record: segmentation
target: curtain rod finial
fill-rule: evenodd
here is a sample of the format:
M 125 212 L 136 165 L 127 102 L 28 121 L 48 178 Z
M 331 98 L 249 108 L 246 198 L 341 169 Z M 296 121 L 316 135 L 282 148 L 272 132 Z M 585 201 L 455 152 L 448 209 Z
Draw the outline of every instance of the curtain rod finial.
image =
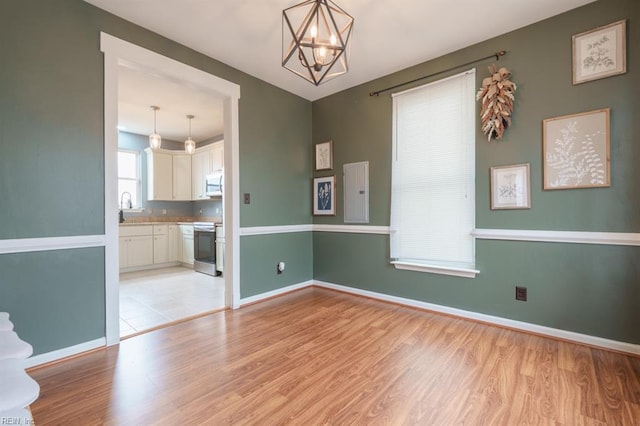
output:
M 507 53 L 506 50 L 502 50 L 498 52 L 497 51 L 495 55 L 496 59 L 496 60 L 500 60 L 498 59 L 503 56 Z

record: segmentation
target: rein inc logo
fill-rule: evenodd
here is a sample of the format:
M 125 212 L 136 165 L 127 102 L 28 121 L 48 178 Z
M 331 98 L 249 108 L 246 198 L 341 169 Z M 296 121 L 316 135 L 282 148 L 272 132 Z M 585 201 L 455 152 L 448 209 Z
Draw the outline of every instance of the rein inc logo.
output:
M 3 416 L 4 417 L 0 417 L 0 425 L 34 425 L 35 421 L 32 419 L 28 417 L 24 417 L 16 416 L 7 417 Z

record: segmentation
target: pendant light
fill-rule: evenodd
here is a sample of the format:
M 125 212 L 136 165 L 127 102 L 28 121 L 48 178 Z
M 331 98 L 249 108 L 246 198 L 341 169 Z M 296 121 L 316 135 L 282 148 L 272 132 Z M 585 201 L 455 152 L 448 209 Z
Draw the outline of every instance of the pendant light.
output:
M 283 48 L 282 66 L 317 86 L 322 83 L 347 72 L 350 46 L 350 40 L 354 19 L 342 9 L 330 0 L 308 0 L 283 10 L 282 14 Z
M 196 144 L 194 140 L 192 139 L 191 134 L 191 120 L 196 117 L 193 116 L 195 115 L 187 115 L 186 117 L 188 118 L 189 122 L 189 136 L 187 140 L 185 142 L 185 152 L 189 154 L 193 154 L 195 152 Z
M 151 106 L 151 107 L 154 111 L 154 128 L 153 132 L 149 137 L 149 142 L 151 149 L 159 149 L 161 146 L 161 136 L 157 133 L 156 128 L 156 116 L 157 110 L 161 109 L 157 106 Z

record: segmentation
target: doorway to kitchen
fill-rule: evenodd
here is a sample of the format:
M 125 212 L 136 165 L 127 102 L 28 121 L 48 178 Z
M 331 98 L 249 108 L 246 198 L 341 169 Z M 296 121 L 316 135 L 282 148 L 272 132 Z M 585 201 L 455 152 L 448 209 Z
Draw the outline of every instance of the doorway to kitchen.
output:
M 222 98 L 224 117 L 224 160 L 225 195 L 222 205 L 225 220 L 224 235 L 226 243 L 224 262 L 224 307 L 238 308 L 239 300 L 238 258 L 239 254 L 239 191 L 237 186 L 238 178 L 238 114 L 239 86 L 202 71 L 104 33 L 101 33 L 101 49 L 104 55 L 105 105 L 104 109 L 105 119 L 105 285 L 106 339 L 107 345 L 117 344 L 120 339 L 120 321 L 119 236 L 117 188 L 118 112 L 118 74 L 120 66 L 137 70 L 164 78 L 168 81 L 196 89 L 202 93 L 208 93 Z M 132 276 L 133 282 L 138 278 Z

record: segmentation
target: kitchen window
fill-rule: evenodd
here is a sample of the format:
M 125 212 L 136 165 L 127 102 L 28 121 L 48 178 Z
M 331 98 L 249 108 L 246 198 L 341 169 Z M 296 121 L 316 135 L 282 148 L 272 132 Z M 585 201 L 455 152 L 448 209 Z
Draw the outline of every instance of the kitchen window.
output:
M 390 254 L 392 263 L 396 268 L 473 278 L 479 272 L 475 268 L 474 240 L 472 234 L 475 224 L 475 69 L 393 95 L 393 141 Z
M 140 175 L 140 157 L 139 152 L 127 150 L 118 150 L 118 196 L 119 208 L 126 209 L 135 209 L 140 207 L 141 182 Z

